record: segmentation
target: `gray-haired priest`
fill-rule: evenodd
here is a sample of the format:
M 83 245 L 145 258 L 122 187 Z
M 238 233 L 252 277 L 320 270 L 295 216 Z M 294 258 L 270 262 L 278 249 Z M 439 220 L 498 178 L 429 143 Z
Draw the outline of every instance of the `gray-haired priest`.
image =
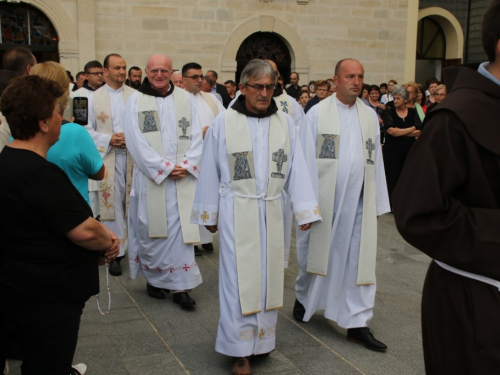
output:
M 174 86 L 170 79 L 172 71 L 172 63 L 168 57 L 161 55 L 152 55 L 148 60 L 145 71 L 147 77 L 136 92 L 131 95 L 125 110 L 125 134 L 129 151 L 135 163 L 129 209 L 129 256 L 130 272 L 132 279 L 143 274 L 147 280 L 147 293 L 152 298 L 165 299 L 164 291 L 173 292 L 173 301 L 183 308 L 191 308 L 197 303 L 189 296 L 188 291 L 202 283 L 201 274 L 195 261 L 193 244 L 200 241 L 199 228 L 189 222 L 202 149 L 202 136 L 195 107 L 187 92 Z
M 205 138 L 203 154 L 203 169 L 200 175 L 191 219 L 193 223 L 205 225 L 212 233 L 220 229 L 220 276 L 219 280 L 220 316 L 216 345 L 216 351 L 236 358 L 232 374 L 252 374 L 248 357 L 254 355 L 265 355 L 275 349 L 278 310 L 283 304 L 284 268 L 284 242 L 283 211 L 280 198 L 283 190 L 289 192 L 293 205 L 296 219 L 301 230 L 308 230 L 312 223 L 321 219 L 314 192 L 309 176 L 308 167 L 305 162 L 292 118 L 280 111 L 272 98 L 275 85 L 275 71 L 268 62 L 261 60 L 251 60 L 244 69 L 241 76 L 240 90 L 242 94 L 230 109 L 216 117 Z

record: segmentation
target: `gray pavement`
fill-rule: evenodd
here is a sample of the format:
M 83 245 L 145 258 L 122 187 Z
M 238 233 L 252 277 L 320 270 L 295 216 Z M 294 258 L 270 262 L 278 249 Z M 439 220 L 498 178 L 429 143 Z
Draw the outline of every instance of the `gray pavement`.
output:
M 420 304 L 422 285 L 430 259 L 406 243 L 397 232 L 392 215 L 387 214 L 379 218 L 377 269 L 377 282 L 378 286 L 374 316 L 370 324 L 376 337 L 388 345 L 389 350 L 385 353 L 373 352 L 346 340 L 345 331 L 318 314 L 307 324 L 298 324 L 291 315 L 294 302 L 294 282 L 298 270 L 293 240 L 289 267 L 285 273 L 285 286 L 284 307 L 279 313 L 276 350 L 267 358 L 252 360 L 254 375 L 283 374 L 402 375 L 424 374 L 424 370 L 420 326 Z M 151 299 L 146 293 L 144 279 L 130 279 L 126 262 L 123 277 L 110 277 L 112 304 L 110 315 L 100 316 L 94 296 L 89 300 L 84 311 L 74 363 L 84 362 L 88 365 L 87 375 L 98 375 L 229 374 L 233 360 L 214 351 L 219 310 L 218 293 L 218 244 L 215 240 L 215 254 L 206 254 L 196 259 L 201 270 L 204 282 L 191 293 L 198 305 L 194 311 L 184 311 L 171 301 L 171 294 L 164 300 Z M 11 375 L 20 375 L 20 361 L 10 361 Z M 101 268 L 101 290 L 106 291 L 104 272 Z M 101 305 L 107 305 L 107 296 L 101 291 Z

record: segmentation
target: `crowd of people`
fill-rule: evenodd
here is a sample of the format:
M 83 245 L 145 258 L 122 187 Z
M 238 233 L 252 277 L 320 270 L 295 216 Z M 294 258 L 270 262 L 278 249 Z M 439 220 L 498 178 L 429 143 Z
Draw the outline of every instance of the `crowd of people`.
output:
M 495 225 L 498 217 L 499 153 L 494 124 L 500 99 L 500 0 L 493 0 L 483 20 L 483 44 L 489 60 L 475 71 L 463 66 L 449 70 L 444 79 L 452 90 L 448 99 L 446 86 L 431 77 L 425 87 L 413 81 L 400 85 L 393 79 L 379 85 L 364 84 L 364 66 L 354 58 L 341 59 L 335 66 L 333 79 L 319 80 L 300 87 L 300 74 L 293 72 L 286 87 L 274 60 L 252 59 L 243 70 L 238 83 L 229 80 L 219 85 L 217 73 L 191 61 L 176 71 L 169 56 L 154 54 L 148 58 L 144 71 L 136 66 L 128 68 L 124 57 L 112 52 L 101 62 L 90 60 L 72 83 L 72 75 L 56 62 L 37 63 L 30 50 L 19 46 L 6 52 L 0 78 L 1 102 L 0 147 L 0 236 L 4 239 L 0 254 L 0 336 L 11 340 L 0 340 L 0 364 L 13 355 L 22 358 L 22 374 L 84 375 L 85 364 L 72 365 L 81 315 L 87 299 L 99 293 L 98 266 L 103 264 L 114 277 L 122 275 L 122 259 L 127 259 L 131 278 L 144 277 L 145 291 L 151 298 L 166 299 L 168 295 L 183 309 L 195 309 L 194 289 L 204 281 L 195 256 L 214 252 L 213 234 L 219 232 L 219 290 L 220 312 L 215 351 L 235 358 L 232 375 L 252 375 L 251 357 L 268 355 L 275 349 L 278 309 L 283 307 L 284 269 L 288 262 L 292 225 L 296 225 L 298 270 L 293 318 L 305 324 L 319 311 L 347 331 L 347 339 L 376 352 L 388 350 L 368 326 L 373 314 L 376 290 L 377 217 L 392 211 L 403 238 L 433 257 L 424 289 L 422 318 L 425 362 L 427 374 L 495 373 L 498 368 L 498 290 L 500 277 L 495 266 L 500 240 Z M 485 110 L 471 115 L 470 106 Z M 483 302 L 490 311 L 479 314 Z

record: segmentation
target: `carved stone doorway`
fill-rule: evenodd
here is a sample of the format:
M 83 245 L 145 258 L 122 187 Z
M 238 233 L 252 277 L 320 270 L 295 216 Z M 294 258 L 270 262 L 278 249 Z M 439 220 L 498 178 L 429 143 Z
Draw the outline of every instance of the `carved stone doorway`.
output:
M 271 32 L 256 32 L 245 39 L 239 48 L 236 56 L 237 68 L 235 75 L 235 82 L 239 84 L 241 72 L 248 62 L 254 59 L 267 59 L 275 61 L 281 76 L 283 77 L 285 84 L 289 83 L 289 79 L 291 71 L 291 57 L 289 49 L 283 40 L 278 34 Z

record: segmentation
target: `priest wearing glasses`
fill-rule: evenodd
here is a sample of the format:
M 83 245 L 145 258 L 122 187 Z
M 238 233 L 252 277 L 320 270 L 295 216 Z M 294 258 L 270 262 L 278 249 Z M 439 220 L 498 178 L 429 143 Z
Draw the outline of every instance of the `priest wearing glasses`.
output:
M 175 86 L 171 80 L 172 62 L 167 56 L 156 54 L 149 57 L 145 71 L 147 76 L 137 91 L 133 93 L 127 103 L 125 111 L 125 136 L 127 140 L 127 147 L 134 161 L 133 181 L 130 196 L 130 204 L 128 225 L 129 241 L 129 261 L 131 278 L 143 275 L 147 281 L 147 292 L 150 297 L 158 299 L 165 299 L 165 292 L 173 294 L 173 302 L 179 304 L 181 308 L 192 309 L 196 304 L 195 300 L 187 293 L 202 282 L 200 271 L 194 258 L 194 243 L 200 243 L 199 227 L 189 223 L 202 149 L 202 134 L 193 98 L 185 91 Z
M 216 352 L 237 358 L 232 369 L 233 374 L 247 375 L 252 373 L 248 358 L 253 355 L 266 355 L 275 349 L 278 310 L 283 304 L 284 266 L 284 242 L 283 211 L 280 199 L 284 190 L 290 195 L 299 229 L 308 230 L 313 222 L 321 220 L 308 170 L 292 118 L 278 109 L 273 97 L 275 86 L 275 70 L 267 61 L 253 60 L 243 69 L 240 86 L 241 94 L 231 108 L 216 117 L 205 138 L 203 153 L 203 168 L 200 175 L 190 222 L 205 226 L 212 232 L 220 231 L 220 273 L 219 277 L 220 317 L 216 342 Z

